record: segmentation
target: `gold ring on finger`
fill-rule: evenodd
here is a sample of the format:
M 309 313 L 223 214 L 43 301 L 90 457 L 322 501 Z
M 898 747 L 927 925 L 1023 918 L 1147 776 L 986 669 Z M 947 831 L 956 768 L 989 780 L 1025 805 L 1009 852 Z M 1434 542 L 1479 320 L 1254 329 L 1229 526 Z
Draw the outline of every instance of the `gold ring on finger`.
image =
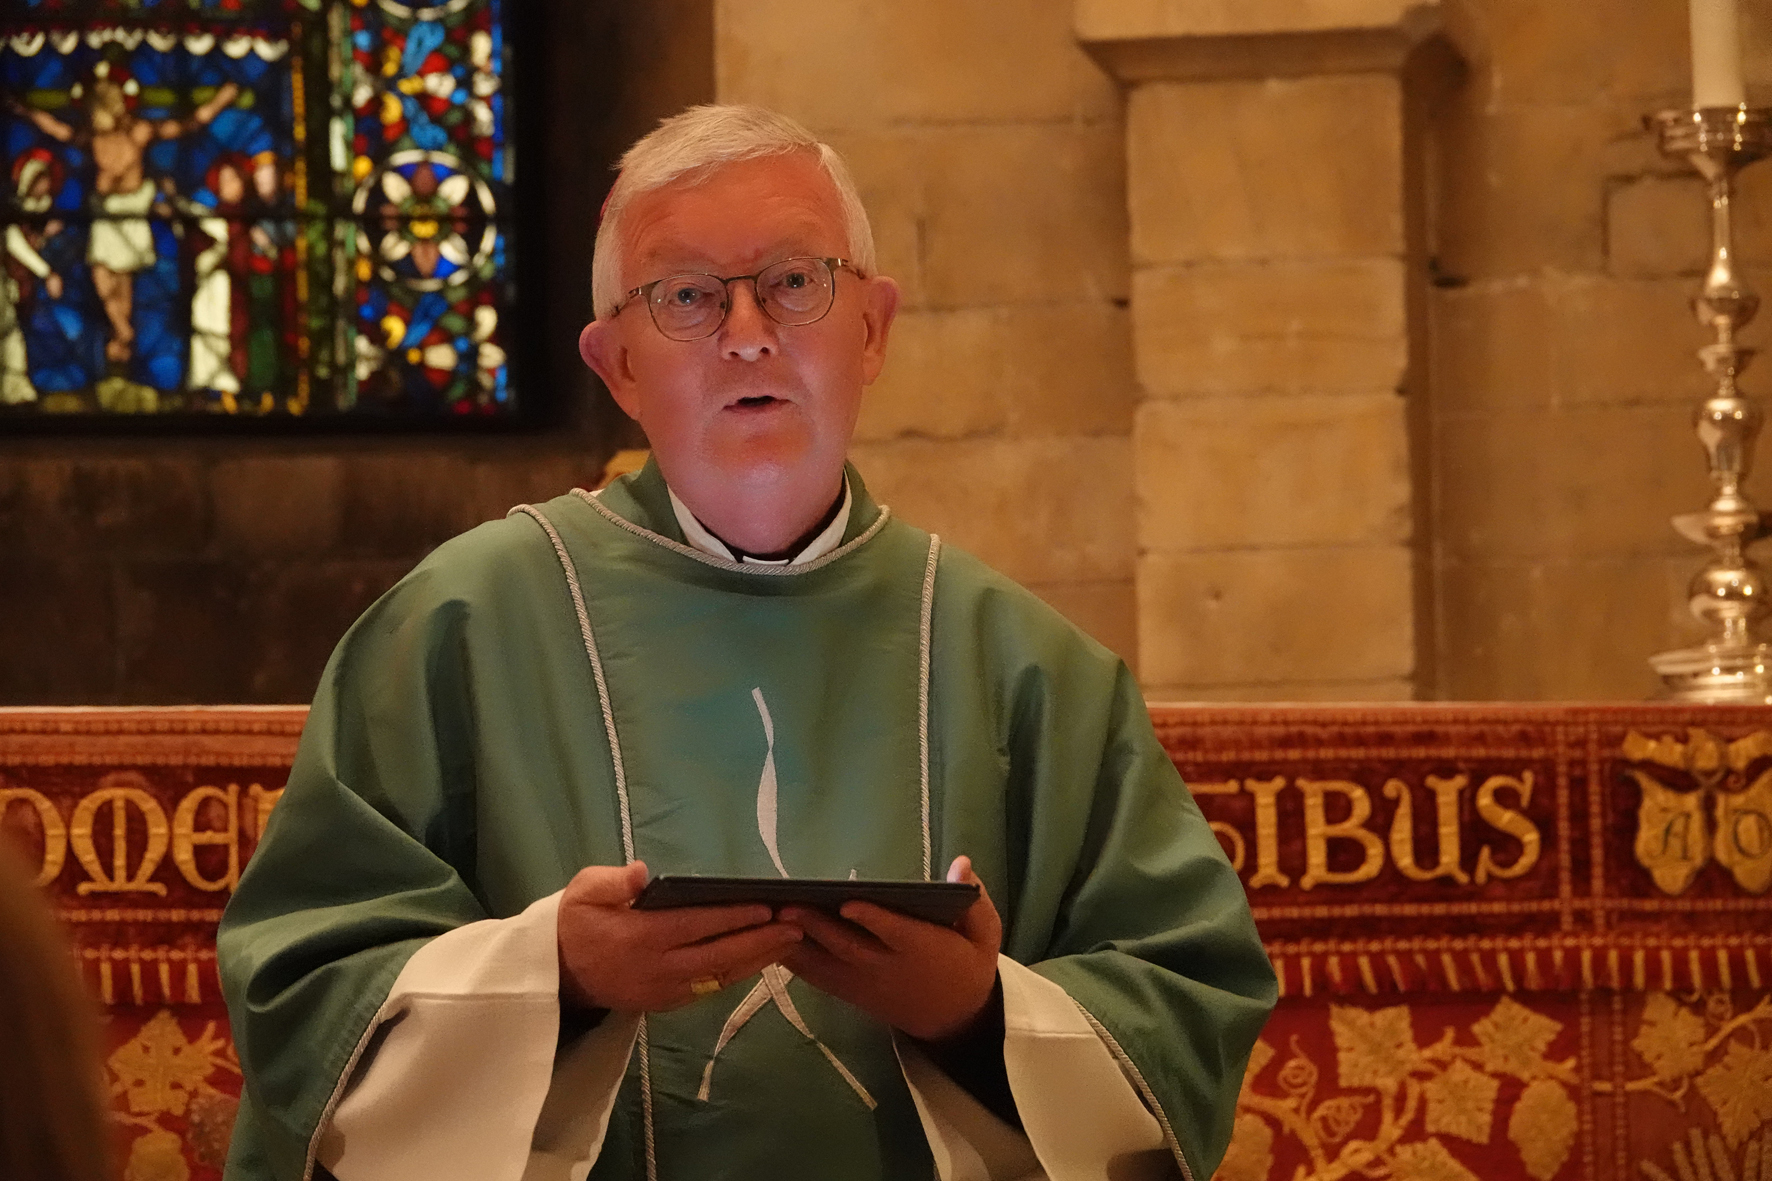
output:
M 697 997 L 705 997 L 721 991 L 723 985 L 717 976 L 707 976 L 691 980 L 689 986 L 693 994 Z

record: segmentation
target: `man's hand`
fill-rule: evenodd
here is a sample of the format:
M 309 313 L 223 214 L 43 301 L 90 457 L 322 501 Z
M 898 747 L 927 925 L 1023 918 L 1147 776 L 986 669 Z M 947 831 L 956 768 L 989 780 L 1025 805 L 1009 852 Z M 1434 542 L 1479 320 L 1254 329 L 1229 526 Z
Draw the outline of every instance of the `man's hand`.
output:
M 864 902 L 850 902 L 841 909 L 842 922 L 810 907 L 785 907 L 779 918 L 806 931 L 806 940 L 780 961 L 791 971 L 822 991 L 850 1003 L 911 1036 L 928 1041 L 942 1041 L 964 1032 L 987 1006 L 995 984 L 1002 928 L 999 916 L 967 857 L 956 858 L 947 879 L 979 884 L 981 895 L 952 930 Z
M 630 907 L 649 877 L 644 862 L 621 867 L 588 866 L 573 877 L 561 899 L 557 929 L 561 998 L 580 1007 L 642 1012 L 676 1009 L 698 998 L 690 983 L 712 979 L 724 986 L 746 978 L 781 959 L 803 939 L 799 927 L 772 920 L 771 908 L 763 905 L 700 907 L 647 911 Z

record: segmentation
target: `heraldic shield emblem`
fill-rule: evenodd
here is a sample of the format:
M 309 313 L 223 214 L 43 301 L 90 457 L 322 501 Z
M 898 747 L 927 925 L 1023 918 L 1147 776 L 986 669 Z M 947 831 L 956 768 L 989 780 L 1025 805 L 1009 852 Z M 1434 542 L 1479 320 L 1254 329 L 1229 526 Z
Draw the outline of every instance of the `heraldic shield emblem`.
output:
M 1762 731 L 1725 743 L 1702 729 L 1693 728 L 1684 742 L 1671 737 L 1649 738 L 1633 731 L 1624 740 L 1622 753 L 1629 760 L 1679 772 L 1692 786 L 1675 786 L 1663 781 L 1666 773 L 1632 766 L 1625 771 L 1641 791 L 1634 851 L 1637 861 L 1650 873 L 1657 887 L 1669 895 L 1683 894 L 1712 858 L 1749 894 L 1762 894 L 1772 887 L 1772 732 Z

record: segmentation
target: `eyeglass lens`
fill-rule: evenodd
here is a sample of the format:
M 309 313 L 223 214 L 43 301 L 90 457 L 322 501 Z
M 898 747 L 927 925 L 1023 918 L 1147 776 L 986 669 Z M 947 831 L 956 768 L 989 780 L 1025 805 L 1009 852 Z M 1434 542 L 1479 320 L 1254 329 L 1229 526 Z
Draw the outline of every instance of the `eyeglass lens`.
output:
M 827 313 L 833 300 L 834 283 L 830 268 L 822 259 L 794 258 L 775 263 L 755 276 L 755 292 L 761 309 L 773 320 L 788 327 L 813 323 Z M 649 302 L 655 324 L 663 334 L 675 340 L 693 340 L 709 336 L 719 328 L 729 308 L 728 285 L 711 275 L 689 274 L 665 278 L 654 285 Z

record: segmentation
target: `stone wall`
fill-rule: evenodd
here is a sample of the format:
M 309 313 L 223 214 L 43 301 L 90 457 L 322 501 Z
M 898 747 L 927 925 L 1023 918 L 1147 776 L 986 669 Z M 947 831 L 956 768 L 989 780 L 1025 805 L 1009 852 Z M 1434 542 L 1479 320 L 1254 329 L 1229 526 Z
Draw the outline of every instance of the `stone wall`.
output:
M 1130 433 L 1134 391 L 1127 320 L 1128 272 L 1121 99 L 1113 82 L 1077 45 L 1069 0 L 1023 0 L 1008 9 L 996 0 L 720 0 L 716 9 L 717 92 L 722 101 L 763 103 L 802 120 L 846 155 L 871 213 L 883 268 L 905 292 L 884 375 L 865 399 L 855 457 L 883 502 L 1023 582 L 1124 656 L 1135 658 L 1133 583 L 1134 533 Z
M 1691 100 L 1685 3 L 1614 0 L 1578 5 L 1459 0 L 1447 6 L 1448 28 L 1470 65 L 1469 77 L 1434 126 L 1436 257 L 1431 305 L 1436 643 L 1444 658 L 1430 695 L 1455 698 L 1645 698 L 1656 686 L 1644 657 L 1699 636 L 1683 606 L 1685 583 L 1702 563 L 1701 551 L 1674 535 L 1667 518 L 1703 506 L 1710 492 L 1688 417 L 1707 385 L 1693 354 L 1708 338 L 1687 310 L 1708 256 L 1708 205 L 1696 176 L 1660 157 L 1640 117 Z M 1764 295 L 1772 290 L 1772 164 L 1744 172 L 1742 243 L 1748 278 Z M 1760 102 L 1772 101 L 1772 9 L 1745 3 L 1749 88 Z M 1772 506 L 1772 481 L 1763 465 L 1749 486 L 1761 506 Z M 1743 384 L 1762 397 L 1772 385 L 1772 372 L 1756 367 Z M 1746 333 L 1750 345 L 1766 341 L 1764 317 Z
M 854 0 L 548 0 L 549 389 L 558 413 L 544 429 L 496 438 L 0 438 L 0 702 L 304 701 L 332 642 L 365 603 L 440 540 L 510 505 L 593 479 L 607 453 L 634 437 L 576 361 L 571 339 L 588 306 L 588 251 L 610 159 L 660 115 L 706 97 L 767 103 L 804 120 L 848 155 L 873 214 L 884 267 L 906 290 L 886 372 L 867 400 L 855 454 L 883 499 L 1024 582 L 1137 665 L 1152 696 L 1175 698 L 1638 698 L 1653 691 L 1646 655 L 1694 639 L 1681 589 L 1702 558 L 1668 528 L 1667 516 L 1702 505 L 1706 480 L 1685 420 L 1705 385 L 1691 353 L 1705 341 L 1686 309 L 1705 256 L 1705 204 L 1695 178 L 1658 157 L 1638 118 L 1687 96 L 1685 5 L 1677 0 L 1234 0 L 903 0 L 890 6 Z M 1772 289 L 1772 162 L 1745 174 L 1742 250 L 1752 282 Z M 1747 4 L 1750 89 L 1772 101 L 1772 10 Z
M 1706 338 L 1685 309 L 1706 259 L 1706 202 L 1695 176 L 1660 157 L 1640 117 L 1686 100 L 1689 89 L 1685 4 L 1613 0 L 1590 6 L 1511 0 L 1271 0 L 1234 4 L 1076 0 L 1078 34 L 1127 87 L 1134 338 L 1141 398 L 1133 434 L 1139 497 L 1138 591 L 1141 673 L 1153 696 L 1213 699 L 1363 697 L 1551 699 L 1648 697 L 1656 688 L 1645 657 L 1695 640 L 1682 588 L 1703 557 L 1671 531 L 1668 516 L 1702 506 L 1708 486 L 1687 419 L 1705 384 L 1692 353 Z M 1772 253 L 1772 170 L 1746 173 L 1742 253 L 1755 283 Z M 1748 5 L 1748 76 L 1772 99 L 1772 13 Z M 1772 478 L 1750 484 L 1764 504 Z

